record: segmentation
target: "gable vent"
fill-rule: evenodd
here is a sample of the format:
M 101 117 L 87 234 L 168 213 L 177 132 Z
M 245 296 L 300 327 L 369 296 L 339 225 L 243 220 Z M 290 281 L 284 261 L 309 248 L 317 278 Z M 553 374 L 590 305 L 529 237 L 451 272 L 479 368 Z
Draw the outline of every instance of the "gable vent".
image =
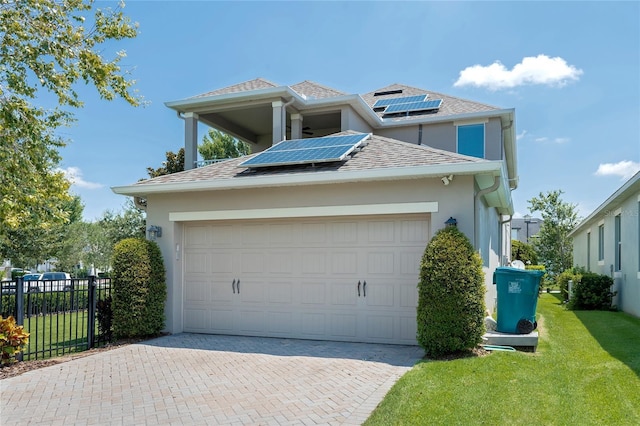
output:
M 398 90 L 394 90 L 377 92 L 374 93 L 374 96 L 381 96 L 394 94 L 398 94 L 403 93 L 403 90 L 401 89 L 396 89 Z

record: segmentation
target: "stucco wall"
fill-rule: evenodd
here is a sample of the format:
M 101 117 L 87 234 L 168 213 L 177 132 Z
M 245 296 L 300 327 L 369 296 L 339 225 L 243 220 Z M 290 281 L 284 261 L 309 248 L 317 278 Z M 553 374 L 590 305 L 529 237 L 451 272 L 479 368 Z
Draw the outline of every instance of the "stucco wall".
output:
M 620 309 L 640 318 L 640 193 L 636 193 L 608 209 L 604 209 L 598 217 L 594 217 L 582 230 L 573 236 L 573 261 L 575 266 L 584 267 L 596 273 L 607 275 L 614 277 L 614 288 L 619 294 L 613 299 Z M 615 271 L 615 218 L 620 214 L 621 226 L 621 271 Z M 599 225 L 604 223 L 604 260 L 598 260 Z M 590 247 L 587 246 L 588 236 L 590 232 Z

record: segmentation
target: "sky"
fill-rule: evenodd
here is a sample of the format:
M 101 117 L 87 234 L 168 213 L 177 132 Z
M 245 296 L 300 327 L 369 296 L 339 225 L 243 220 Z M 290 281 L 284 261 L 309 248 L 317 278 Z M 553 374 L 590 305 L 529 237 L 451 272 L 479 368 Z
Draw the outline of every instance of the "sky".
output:
M 550 191 L 563 190 L 562 200 L 575 205 L 580 217 L 586 217 L 640 169 L 640 2 L 532 2 L 510 1 L 313 2 L 127 1 L 123 12 L 140 25 L 136 39 L 108 43 L 102 47 L 103 57 L 110 58 L 123 49 L 127 55 L 120 64 L 136 81 L 135 89 L 145 98 L 146 106 L 135 108 L 122 101 L 102 101 L 91 87 L 78 88 L 85 107 L 75 111 L 76 124 L 60 132 L 70 142 L 62 151 L 61 167 L 73 182 L 71 191 L 82 198 L 85 221 L 98 220 L 106 210 L 119 212 L 127 199 L 112 192 L 111 187 L 132 184 L 147 176 L 146 167 L 160 167 L 167 151 L 178 151 L 184 144 L 184 123 L 164 104 L 260 77 L 282 86 L 310 80 L 347 93 L 363 94 L 396 82 L 504 108 L 515 108 L 519 185 L 512 193 L 516 218 L 530 213 L 528 200 Z M 115 6 L 114 2 L 96 2 L 97 7 Z

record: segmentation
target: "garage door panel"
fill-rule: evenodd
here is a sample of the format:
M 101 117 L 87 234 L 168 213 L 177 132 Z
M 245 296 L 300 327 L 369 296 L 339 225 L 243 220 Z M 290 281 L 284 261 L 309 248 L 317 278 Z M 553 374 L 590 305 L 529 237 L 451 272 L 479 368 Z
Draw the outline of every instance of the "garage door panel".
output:
M 352 275 L 356 276 L 358 272 L 359 268 L 358 261 L 358 253 L 355 251 L 336 251 L 331 253 L 331 273 L 335 275 Z
M 301 267 L 301 271 L 303 275 L 316 274 L 327 274 L 327 253 L 323 251 L 304 251 L 301 255 L 300 259 Z
M 368 253 L 367 258 L 367 276 L 378 275 L 393 275 L 395 272 L 395 253 L 392 251 L 388 251 L 384 252 L 372 252 Z
M 266 313 L 261 309 L 246 309 L 242 308 L 236 313 L 235 318 L 238 331 L 244 334 L 256 333 L 256 335 L 264 335 L 266 330 Z
M 297 265 L 298 256 L 294 252 L 290 251 L 281 251 L 277 252 L 273 252 L 267 253 L 267 260 L 266 264 L 268 273 L 272 274 L 283 275 L 281 274 L 289 275 L 294 273 L 294 265 Z
M 209 272 L 209 259 L 210 255 L 207 251 L 203 250 L 190 250 L 184 254 L 186 259 L 184 267 L 187 274 L 205 274 Z
M 294 332 L 294 326 L 293 313 L 289 311 L 278 311 L 274 312 L 267 312 L 268 322 L 268 327 L 267 331 L 269 335 L 282 336 L 291 336 Z
M 184 234 L 184 330 L 195 332 L 387 343 L 416 344 L 416 313 L 419 266 L 429 235 L 428 216 L 404 216 L 284 219 L 267 221 L 244 220 L 186 224 Z
M 266 292 L 267 284 L 262 280 L 253 278 L 255 279 L 243 279 L 237 281 L 236 286 L 241 304 L 263 304 L 267 301 L 266 296 Z
M 351 281 L 344 282 L 343 280 L 338 282 L 332 282 L 330 285 L 331 293 L 330 300 L 332 306 L 339 307 L 356 306 L 358 302 L 358 298 L 357 294 L 358 290 L 358 283 Z
M 304 308 L 314 309 L 314 306 L 325 306 L 327 299 L 327 282 L 314 282 L 304 281 L 300 283 L 301 293 L 301 303 L 304 305 L 308 305 Z
M 294 300 L 294 284 L 291 282 L 267 282 L 265 287 L 268 293 L 268 300 L 269 304 L 275 304 L 292 305 Z
M 207 306 L 200 309 L 192 309 L 185 310 L 185 318 L 184 323 L 185 329 L 190 331 L 197 332 L 207 332 L 211 329 L 210 312 Z
M 251 251 L 247 252 L 243 252 L 239 254 L 241 264 L 240 265 L 240 274 L 246 274 L 257 273 L 261 274 L 265 271 L 266 261 L 265 256 L 265 252 L 259 251 Z

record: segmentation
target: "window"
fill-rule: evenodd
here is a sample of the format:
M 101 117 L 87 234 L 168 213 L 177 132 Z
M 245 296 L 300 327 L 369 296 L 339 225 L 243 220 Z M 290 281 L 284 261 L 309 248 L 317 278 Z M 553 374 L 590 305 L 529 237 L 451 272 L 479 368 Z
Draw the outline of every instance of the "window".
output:
M 604 224 L 600 224 L 598 228 L 598 260 L 603 262 L 604 258 Z
M 519 228 L 512 228 L 511 231 L 511 239 L 514 240 L 518 240 L 519 234 Z
M 615 271 L 621 271 L 621 215 L 619 214 L 614 217 L 615 230 L 614 234 L 615 242 L 614 247 L 615 253 L 614 257 L 615 267 Z
M 485 154 L 485 126 L 483 122 L 482 124 L 462 125 L 458 125 L 457 130 L 457 152 L 461 154 L 475 157 L 484 158 Z
M 591 232 L 587 232 L 587 241 L 586 266 L 587 271 L 591 271 L 590 263 L 591 259 Z

